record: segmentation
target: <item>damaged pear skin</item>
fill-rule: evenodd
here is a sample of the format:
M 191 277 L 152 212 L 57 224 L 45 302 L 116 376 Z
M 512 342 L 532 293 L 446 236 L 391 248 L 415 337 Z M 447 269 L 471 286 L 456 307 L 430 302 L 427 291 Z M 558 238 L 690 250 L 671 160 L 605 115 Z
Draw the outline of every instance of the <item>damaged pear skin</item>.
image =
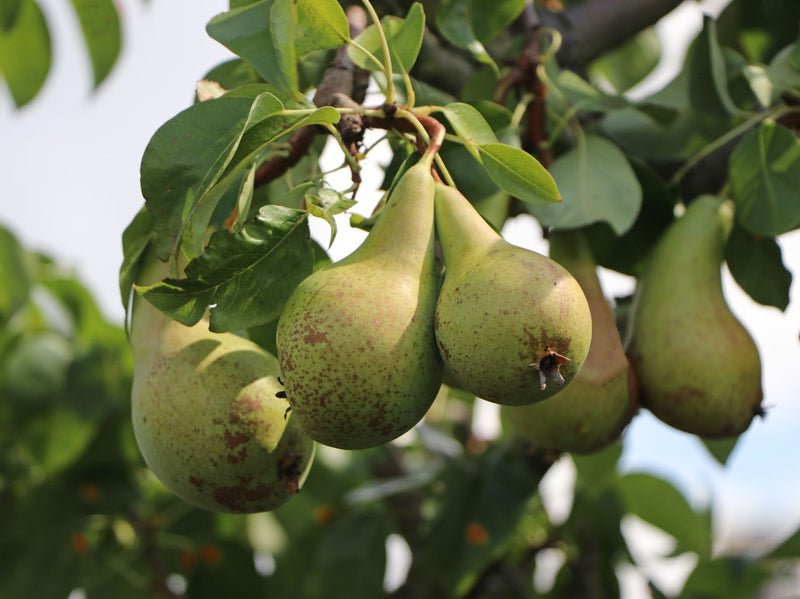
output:
M 134 299 L 130 336 L 134 354 L 134 375 L 132 395 L 132 420 L 137 443 L 148 466 L 164 485 L 188 502 L 205 509 L 218 512 L 249 513 L 273 510 L 288 501 L 301 487 L 312 464 L 315 446 L 291 414 L 286 414 L 288 403 L 275 395 L 283 388 L 277 378 L 279 371 L 277 359 L 250 341 L 232 333 L 209 332 L 207 317 L 190 327 L 180 324 L 137 295 Z M 148 251 L 139 283 L 150 284 L 169 276 L 169 267 Z
M 437 343 L 448 373 L 463 388 L 483 399 L 503 405 L 525 405 L 547 399 L 566 388 L 581 368 L 588 352 L 591 339 L 591 317 L 588 304 L 580 285 L 566 269 L 545 256 L 510 244 L 496 233 L 457 189 L 437 183 L 435 202 L 436 225 L 443 252 L 446 271 L 436 308 L 435 325 Z
M 635 412 L 637 401 L 637 387 L 634 374 L 623 349 L 610 306 L 605 298 L 597 275 L 595 262 L 585 238 L 577 231 L 551 232 L 550 238 L 550 257 L 569 270 L 580 284 L 588 300 L 592 318 L 592 339 L 588 354 L 582 368 L 568 387 L 559 393 L 555 399 L 519 407 L 503 406 L 503 419 L 519 436 L 527 440 L 536 448 L 551 452 L 591 453 L 609 444 L 618 437 Z
M 277 345 L 288 400 L 307 433 L 320 443 L 344 449 L 360 449 L 382 445 L 408 431 L 420 421 L 436 397 L 442 381 L 442 365 L 435 344 L 433 320 L 437 289 L 434 263 L 433 178 L 431 168 L 433 153 L 429 151 L 397 181 L 388 201 L 365 241 L 348 257 L 310 275 L 293 291 L 278 322 Z
M 680 430 L 709 438 L 735 436 L 748 428 L 754 416 L 763 414 L 760 357 L 752 337 L 729 309 L 722 292 L 721 269 L 726 241 L 733 224 L 733 207 L 730 202 L 711 196 L 701 196 L 691 203 L 684 214 L 669 227 L 652 252 L 639 283 L 627 348 L 639 378 L 642 404 L 661 420 Z

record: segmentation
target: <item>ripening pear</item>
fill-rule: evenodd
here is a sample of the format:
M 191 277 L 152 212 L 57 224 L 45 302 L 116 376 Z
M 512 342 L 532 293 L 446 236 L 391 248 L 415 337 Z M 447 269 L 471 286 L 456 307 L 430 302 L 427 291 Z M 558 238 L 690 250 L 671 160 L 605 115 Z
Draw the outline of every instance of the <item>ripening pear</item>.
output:
M 434 263 L 433 201 L 434 181 L 431 172 L 432 152 L 427 153 L 401 176 L 365 241 L 348 257 L 312 274 L 297 287 L 287 302 L 277 325 L 277 348 L 288 400 L 293 414 L 312 438 L 323 444 L 345 449 L 369 448 L 391 441 L 418 424 L 432 403 L 442 382 L 442 365 L 434 342 L 433 317 L 437 290 Z
M 754 415 L 762 413 L 761 365 L 758 350 L 751 336 L 726 305 L 721 286 L 721 267 L 726 241 L 733 224 L 733 207 L 730 202 L 711 196 L 701 196 L 689 205 L 684 215 L 670 226 L 654 248 L 639 281 L 629 339 L 628 350 L 639 379 L 642 405 L 667 424 L 684 431 L 706 437 L 736 436 L 747 429 Z
M 555 452 L 589 453 L 600 449 L 618 437 L 633 415 L 637 402 L 635 376 L 626 357 L 610 306 L 604 295 L 596 270 L 596 263 L 586 240 L 580 232 L 575 231 L 551 232 L 550 238 L 550 257 L 569 270 L 581 286 L 588 301 L 592 320 L 592 339 L 585 362 L 571 383 L 553 399 L 525 406 L 502 407 L 504 420 L 519 435 L 537 448 Z
M 206 317 L 192 327 L 184 326 L 160 311 L 142 297 L 136 296 L 133 305 L 130 333 L 135 365 L 132 395 L 132 420 L 138 446 L 149 468 L 164 485 L 188 502 L 211 511 L 245 513 L 273 510 L 288 501 L 304 482 L 313 459 L 315 445 L 288 411 L 287 401 L 275 395 L 284 389 L 278 381 L 279 369 L 277 359 L 252 342 L 232 333 L 212 333 Z M 169 268 L 148 251 L 139 283 L 152 285 L 169 275 Z
M 466 390 L 483 399 L 503 405 L 524 405 L 543 400 L 563 390 L 580 369 L 588 352 L 592 334 L 590 310 L 580 285 L 566 269 L 547 257 L 508 243 L 488 224 L 457 189 L 437 183 L 435 199 L 436 227 L 444 256 L 445 274 L 436 309 L 435 326 L 437 343 L 448 373 Z

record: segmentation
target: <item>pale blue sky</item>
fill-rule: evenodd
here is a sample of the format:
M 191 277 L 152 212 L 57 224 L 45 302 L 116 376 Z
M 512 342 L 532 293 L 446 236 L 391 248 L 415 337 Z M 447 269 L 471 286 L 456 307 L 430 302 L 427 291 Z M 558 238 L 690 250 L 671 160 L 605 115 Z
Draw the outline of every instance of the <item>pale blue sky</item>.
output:
M 98 92 L 91 93 L 91 75 L 74 27 L 75 20 L 65 0 L 40 0 L 51 23 L 58 23 L 54 35 L 55 63 L 44 90 L 30 106 L 16 112 L 5 89 L 0 88 L 0 180 L 2 184 L 0 223 L 11 228 L 27 246 L 44 251 L 73 267 L 95 293 L 108 317 L 122 321 L 122 310 L 117 291 L 117 272 L 121 258 L 120 233 L 141 205 L 138 170 L 141 155 L 152 133 L 165 121 L 190 104 L 196 79 L 231 54 L 205 34 L 205 22 L 228 7 L 226 0 L 196 0 L 192 2 L 119 0 L 124 17 L 125 47 L 120 62 Z M 800 367 L 800 295 L 793 284 L 792 305 L 787 313 L 756 305 L 738 289 L 725 272 L 725 290 L 732 307 L 756 338 L 764 364 L 765 402 L 770 409 L 767 419 L 756 421 L 742 439 L 727 468 L 718 467 L 694 438 L 668 428 L 643 412 L 628 429 L 622 466 L 629 470 L 649 469 L 669 478 L 696 503 L 711 502 L 720 518 L 721 536 L 741 545 L 762 532 L 776 537 L 800 522 L 800 383 L 794 368 Z M 508 239 L 521 245 L 547 251 L 533 219 L 519 219 L 506 229 Z M 800 232 L 780 238 L 787 268 L 800 274 Z M 361 237 L 347 234 L 344 221 L 332 253 L 337 259 L 349 251 Z M 609 293 L 629 291 L 630 280 L 604 272 L 603 279 Z M 700 23 L 696 9 L 681 25 Z M 367 201 L 357 211 L 368 214 Z M 324 240 L 324 227 L 315 229 Z M 364 186 L 374 185 L 374 176 Z

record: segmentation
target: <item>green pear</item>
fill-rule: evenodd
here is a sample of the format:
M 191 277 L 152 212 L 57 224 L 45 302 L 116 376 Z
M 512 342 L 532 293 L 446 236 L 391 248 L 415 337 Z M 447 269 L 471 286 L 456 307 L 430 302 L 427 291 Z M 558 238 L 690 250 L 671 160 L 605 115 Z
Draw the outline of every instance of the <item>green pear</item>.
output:
M 627 349 L 639 379 L 642 404 L 661 420 L 678 429 L 705 437 L 735 436 L 747 429 L 754 415 L 762 413 L 761 365 L 758 350 L 749 333 L 728 308 L 722 291 L 721 268 L 725 246 L 733 221 L 733 207 L 730 202 L 711 196 L 701 196 L 691 203 L 683 216 L 670 226 L 652 251 L 639 281 Z
M 309 435 L 320 443 L 344 449 L 368 448 L 391 441 L 418 424 L 432 403 L 442 382 L 442 365 L 437 352 L 433 329 L 433 317 L 437 290 L 434 263 L 433 203 L 434 181 L 431 172 L 432 153 L 428 152 L 419 162 L 407 170 L 396 183 L 385 206 L 364 242 L 348 257 L 312 274 L 297 287 L 287 302 L 277 325 L 277 347 L 289 404 Z
M 278 380 L 279 366 L 276 358 L 248 340 L 234 334 L 209 332 L 206 318 L 191 327 L 184 326 L 160 311 L 140 296 L 134 296 L 130 332 L 135 364 L 132 394 L 132 419 L 136 440 L 147 465 L 164 485 L 188 502 L 211 511 L 246 513 L 272 510 L 288 501 L 303 484 L 312 463 L 315 447 L 291 414 L 287 415 L 288 403 L 276 395 L 284 389 Z M 169 268 L 148 251 L 139 282 L 151 285 L 169 275 Z
M 551 397 L 563 389 L 579 371 L 588 352 L 592 332 L 590 310 L 580 285 L 566 269 L 547 257 L 508 243 L 488 224 L 457 189 L 437 183 L 435 198 L 435 222 L 444 257 L 445 274 L 436 309 L 435 326 L 437 343 L 448 372 L 462 388 L 486 400 L 505 405 L 525 405 Z
M 569 270 L 579 283 L 588 301 L 592 319 L 592 339 L 585 362 L 569 386 L 554 399 L 525 406 L 502 406 L 504 420 L 517 434 L 539 448 L 554 452 L 590 453 L 607 445 L 617 438 L 634 414 L 637 402 L 635 376 L 626 357 L 610 306 L 604 295 L 596 270 L 596 263 L 586 240 L 578 231 L 551 232 L 550 238 L 550 257 Z

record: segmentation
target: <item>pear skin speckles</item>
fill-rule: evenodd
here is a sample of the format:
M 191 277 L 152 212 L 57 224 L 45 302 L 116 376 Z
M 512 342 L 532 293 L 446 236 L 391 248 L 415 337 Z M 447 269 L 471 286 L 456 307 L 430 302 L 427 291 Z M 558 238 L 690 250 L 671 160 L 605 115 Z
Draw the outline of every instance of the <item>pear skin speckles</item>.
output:
M 501 404 L 522 405 L 545 399 L 557 393 L 564 385 L 558 384 L 542 386 L 540 372 L 529 365 L 539 363 L 548 347 L 555 348 L 562 358 L 557 370 L 550 371 L 553 379 L 557 373 L 567 384 L 580 368 L 587 353 L 591 337 L 591 318 L 586 300 L 577 282 L 563 269 L 545 257 L 503 242 L 503 246 L 473 262 L 461 263 L 461 271 L 447 273 L 438 300 L 435 321 L 437 343 L 448 370 L 464 388 L 486 400 Z
M 745 431 L 760 408 L 762 399 L 761 362 L 758 349 L 749 333 L 727 306 L 722 290 L 721 269 L 727 237 L 733 224 L 732 208 L 728 202 L 714 196 L 701 196 L 691 203 L 682 217 L 673 222 L 655 246 L 639 281 L 627 351 L 633 363 L 639 380 L 642 404 L 661 420 L 683 431 L 709 438 L 735 436 Z
M 435 329 L 438 346 L 448 374 L 459 386 L 486 400 L 505 405 L 525 405 L 551 397 L 567 385 L 580 369 L 587 354 L 591 338 L 591 318 L 588 305 L 580 286 L 567 270 L 543 255 L 508 244 L 483 218 L 457 189 L 439 183 L 435 195 L 436 227 L 444 256 L 445 276 L 439 295 L 435 317 Z M 539 369 L 539 362 L 549 346 L 563 358 L 556 368 Z M 547 385 L 547 379 L 564 380 L 564 384 Z
M 437 288 L 434 268 L 433 195 L 434 187 L 429 156 L 403 173 L 365 242 L 347 258 L 312 274 L 295 289 L 285 306 L 279 320 L 276 339 L 286 398 L 305 431 L 317 442 L 344 449 L 359 449 L 377 446 L 397 438 L 419 422 L 435 398 L 442 381 L 442 366 L 436 345 L 433 324 Z
M 277 359 L 250 341 L 230 333 L 211 333 L 207 318 L 190 328 L 171 319 L 139 297 L 134 303 L 131 328 L 131 340 L 134 352 L 134 373 L 131 414 L 136 441 L 147 465 L 164 485 L 188 502 L 211 511 L 249 513 L 274 509 L 290 499 L 308 474 L 314 455 L 314 443 L 302 430 L 298 422 L 285 414 L 289 403 L 276 395 L 282 388 L 277 379 L 279 368 Z M 294 456 L 291 470 L 278 469 L 288 454 Z

